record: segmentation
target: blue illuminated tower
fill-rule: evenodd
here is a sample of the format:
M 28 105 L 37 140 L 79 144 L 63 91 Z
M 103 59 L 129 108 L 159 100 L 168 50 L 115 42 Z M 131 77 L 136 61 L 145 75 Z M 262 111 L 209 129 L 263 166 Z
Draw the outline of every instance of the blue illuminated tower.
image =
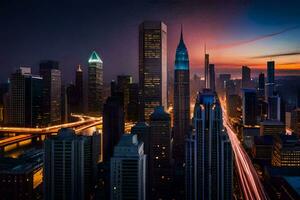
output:
M 184 147 L 185 141 L 185 137 L 188 135 L 190 123 L 190 102 L 189 79 L 189 61 L 188 52 L 183 39 L 183 34 L 181 29 L 181 34 L 179 43 L 177 47 L 175 60 L 174 75 L 174 147 L 173 145 L 174 153 L 174 157 L 177 163 L 182 164 L 184 163 L 185 145 Z

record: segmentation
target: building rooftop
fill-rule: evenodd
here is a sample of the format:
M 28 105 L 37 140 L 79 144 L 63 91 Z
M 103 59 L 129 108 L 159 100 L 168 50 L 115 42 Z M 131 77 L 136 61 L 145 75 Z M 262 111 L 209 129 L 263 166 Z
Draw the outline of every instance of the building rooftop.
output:
M 88 61 L 90 63 L 103 63 L 103 62 L 98 54 L 94 51 L 93 51 Z
M 163 106 L 158 106 L 156 107 L 155 107 L 154 111 L 151 115 L 151 117 L 150 115 L 151 120 L 170 120 L 170 114 L 166 112 L 165 111 Z

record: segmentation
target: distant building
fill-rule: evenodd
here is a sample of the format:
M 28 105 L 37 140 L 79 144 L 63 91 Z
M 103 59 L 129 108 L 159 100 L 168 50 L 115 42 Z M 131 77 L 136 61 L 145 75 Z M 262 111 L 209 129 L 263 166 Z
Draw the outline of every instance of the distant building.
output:
M 18 158 L 14 158 L 4 157 L 0 158 L 0 189 L 1 199 L 8 199 L 12 200 L 23 199 L 36 199 L 41 198 L 42 193 L 43 163 L 43 151 L 38 150 L 34 150 L 26 153 Z
M 150 194 L 149 199 L 165 199 L 171 197 L 171 186 L 172 182 L 171 175 L 172 175 L 171 168 L 171 126 L 170 115 L 164 111 L 163 107 L 160 106 L 155 108 L 154 112 L 150 115 L 150 142 L 149 165 L 149 170 Z
M 42 61 L 40 64 L 39 72 L 40 70 L 40 75 L 43 79 L 43 95 L 42 100 L 43 104 L 42 108 L 43 116 L 43 123 L 46 127 L 47 126 L 51 124 L 59 124 L 61 121 L 61 72 L 59 68 L 59 63 L 56 61 L 46 60 L 48 61 Z
M 36 76 L 31 74 L 31 68 L 26 68 L 22 67 L 15 72 L 16 73 L 11 74 L 10 80 L 9 95 L 8 120 L 9 125 L 24 127 L 34 127 L 42 125 L 42 110 L 43 80 L 40 76 Z
M 109 161 L 113 153 L 114 146 L 117 145 L 121 137 L 124 133 L 124 127 L 125 123 L 124 119 L 123 100 L 120 96 L 110 96 L 112 97 L 108 97 L 103 107 L 103 157 L 104 161 Z
M 285 130 L 285 126 L 281 121 L 275 120 L 266 120 L 260 123 L 260 134 L 261 136 L 268 135 L 277 136 L 286 132 Z
M 212 89 L 210 90 L 215 91 L 215 65 L 213 64 L 209 64 L 209 89 Z
M 281 97 L 280 99 L 279 95 L 272 95 L 274 96 L 269 96 L 268 99 L 268 119 L 272 120 L 276 120 L 280 121 L 281 119 Z
M 196 160 L 195 157 L 196 149 L 195 137 L 195 133 L 193 130 L 188 136 L 185 141 L 186 145 L 184 146 L 186 147 L 185 154 L 185 192 L 186 200 L 195 200 L 196 198 L 196 188 L 195 174 L 196 176 L 195 169 L 195 164 Z
M 300 142 L 299 138 L 295 135 L 286 135 L 282 134 L 274 138 L 275 139 L 273 152 L 272 159 L 272 164 L 273 166 L 282 167 L 300 167 Z
M 147 122 L 151 114 L 156 106 L 162 106 L 167 107 L 167 26 L 163 22 L 157 21 L 146 21 L 139 25 L 139 84 L 141 91 L 141 97 L 142 109 L 143 117 Z
M 102 115 L 103 103 L 104 99 L 103 98 L 103 62 L 101 59 L 95 51 L 93 51 L 88 61 L 89 65 L 88 70 L 88 112 L 93 115 L 98 116 Z
M 259 99 L 264 100 L 265 98 L 265 78 L 264 73 L 260 73 L 259 75 L 258 86 L 257 90 L 258 96 Z
M 243 125 L 252 126 L 257 124 L 257 101 L 256 90 L 254 89 L 243 89 L 242 98 L 242 108 L 243 114 L 242 112 L 243 120 Z
M 268 61 L 267 64 L 267 81 L 265 87 L 265 96 L 267 100 L 269 98 L 267 97 L 273 96 L 273 95 L 275 91 L 275 62 L 273 61 Z
M 7 109 L 8 105 L 5 104 L 5 97 L 8 96 L 9 86 L 9 84 L 7 83 L 0 83 L 0 124 L 2 124 L 6 123 L 7 119 Z
M 231 74 L 219 74 L 218 83 L 217 85 L 218 91 L 222 93 L 223 95 L 225 91 L 225 84 L 227 80 L 228 82 L 231 78 Z
M 209 77 L 209 53 L 208 55 L 205 51 L 204 64 L 204 73 L 205 77 L 204 75 L 205 83 L 205 88 L 210 88 Z M 205 50 L 206 52 L 206 49 Z
M 80 65 L 78 65 L 76 70 L 75 77 L 75 82 L 76 96 L 77 107 L 75 108 L 75 112 L 78 113 L 83 113 L 84 111 L 84 99 L 83 84 L 84 86 L 83 77 L 83 73 L 82 66 Z
M 44 192 L 46 200 L 51 199 L 89 199 L 91 194 L 91 190 L 94 186 L 96 175 L 96 165 L 100 159 L 99 155 L 100 151 L 100 135 L 86 136 L 77 136 L 72 129 L 61 129 L 57 136 L 51 137 L 45 141 L 44 149 L 45 153 L 44 162 Z
M 114 147 L 114 151 L 113 156 L 110 163 L 111 187 L 111 200 L 121 200 L 125 199 L 136 200 L 145 200 L 146 198 L 146 156 L 143 149 L 143 143 L 138 141 L 137 135 L 129 134 L 124 134 L 121 138 L 118 144 Z
M 223 127 L 221 107 L 217 97 L 214 93 L 208 90 L 205 90 L 199 94 L 195 105 L 194 112 L 195 142 L 195 146 L 190 146 L 195 152 L 193 153 L 195 159 L 193 167 L 187 166 L 193 171 L 187 171 L 187 176 L 190 177 L 194 172 L 193 184 L 195 189 L 187 190 L 195 194 L 188 194 L 186 195 L 195 199 L 232 199 L 233 177 L 233 157 L 230 142 L 226 133 Z M 187 157 L 192 158 L 188 154 Z M 190 162 L 189 164 L 194 162 Z
M 227 114 L 229 117 L 238 118 L 239 118 L 241 114 L 241 110 L 242 102 L 241 97 L 238 95 L 230 95 L 226 97 L 226 102 Z
M 250 68 L 246 66 L 242 66 L 242 88 L 250 88 L 251 86 L 251 70 Z

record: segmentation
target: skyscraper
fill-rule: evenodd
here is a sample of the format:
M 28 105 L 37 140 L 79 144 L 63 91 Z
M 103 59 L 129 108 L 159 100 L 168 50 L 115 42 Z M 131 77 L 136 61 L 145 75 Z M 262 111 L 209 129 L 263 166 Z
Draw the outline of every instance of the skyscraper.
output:
M 251 86 L 251 70 L 250 68 L 246 66 L 242 66 L 242 88 L 250 88 Z
M 187 195 L 190 197 L 194 197 L 194 199 L 216 199 L 221 200 L 228 199 L 232 199 L 232 177 L 233 179 L 232 170 L 232 152 L 230 143 L 226 132 L 223 128 L 222 114 L 220 105 L 217 96 L 212 91 L 204 90 L 203 93 L 198 95 L 194 110 L 194 120 L 195 136 L 194 147 L 192 142 L 190 147 L 193 148 L 189 152 L 193 153 L 195 161 L 190 163 L 194 164 L 194 166 L 189 168 L 193 171 L 187 171 L 188 174 L 194 173 L 193 180 L 194 189 L 187 191 L 195 193 Z
M 79 199 L 77 200 L 85 199 L 89 199 L 89 192 L 93 185 L 93 180 L 95 176 L 94 170 L 96 169 L 96 165 L 99 160 L 99 145 L 94 145 L 99 142 L 99 134 L 97 142 L 93 142 L 95 138 L 87 136 L 77 136 L 73 129 L 61 129 L 57 136 L 51 137 L 45 141 L 44 149 L 45 153 L 44 158 L 44 183 L 45 199 Z
M 268 119 L 275 120 L 276 120 L 280 121 L 281 119 L 281 99 L 279 95 L 272 95 L 274 96 L 269 96 L 268 99 Z
M 39 76 L 31 75 L 31 68 L 20 67 L 15 73 L 11 74 L 10 80 L 9 95 L 9 102 L 8 123 L 13 126 L 30 127 L 34 127 L 42 125 L 42 83 L 43 79 Z
M 207 87 L 213 91 L 215 91 L 215 65 L 213 64 L 209 64 L 209 87 Z
M 128 116 L 127 120 L 130 121 L 134 121 L 134 122 L 138 121 L 139 111 L 139 87 L 137 83 L 131 83 L 129 86 L 129 101 L 127 109 L 127 116 Z
M 93 51 L 88 61 L 89 65 L 88 70 L 88 112 L 93 115 L 98 116 L 102 114 L 103 104 L 103 62 L 96 52 L 94 51 Z
M 123 134 L 118 144 L 114 147 L 114 151 L 113 156 L 111 159 L 110 167 L 111 185 L 111 200 L 121 200 L 125 199 L 136 200 L 146 200 L 146 189 L 145 185 L 146 179 L 146 156 L 144 153 L 143 142 L 138 141 L 137 135 L 129 134 Z
M 127 110 L 129 102 L 129 88 L 131 83 L 132 85 L 132 76 L 128 75 L 118 75 L 117 78 L 117 85 L 119 92 L 121 92 L 123 95 L 123 101 L 125 116 L 126 121 L 128 118 L 128 114 Z
M 242 109 L 243 125 L 256 125 L 257 123 L 257 101 L 256 90 L 247 88 L 249 89 L 243 89 L 242 98 Z
M 268 61 L 267 64 L 267 80 L 265 88 L 265 94 L 266 92 L 265 96 L 267 100 L 269 98 L 267 97 L 273 96 L 275 89 L 275 62 L 273 61 Z
M 141 108 L 143 109 L 142 113 L 144 113 L 143 118 L 148 121 L 151 114 L 156 106 L 162 106 L 167 107 L 167 26 L 163 22 L 157 21 L 144 21 L 139 27 L 139 84 L 141 91 L 141 101 L 142 105 Z
M 84 111 L 84 107 L 83 92 L 83 73 L 82 66 L 80 65 L 78 65 L 76 71 L 75 82 L 76 94 L 76 99 L 77 105 L 76 112 L 81 113 L 85 112 Z
M 258 97 L 262 100 L 264 100 L 265 92 L 265 78 L 264 73 L 260 73 L 259 76 L 258 89 L 257 87 Z
M 42 108 L 43 116 L 43 124 L 47 126 L 47 125 L 52 124 L 59 124 L 61 121 L 61 72 L 59 69 L 59 63 L 56 61 L 46 60 L 48 61 L 42 61 L 40 64 L 40 75 L 42 76 L 43 80 L 43 95 L 42 100 L 43 104 Z
M 205 80 L 205 88 L 209 88 L 209 54 L 206 53 L 206 49 L 205 48 L 205 53 L 204 64 L 205 70 L 204 68 L 205 72 L 205 78 L 204 76 Z
M 184 162 L 185 142 L 185 138 L 188 134 L 190 125 L 190 100 L 189 67 L 189 61 L 188 52 L 186 47 L 184 43 L 182 31 L 181 32 L 180 41 L 177 47 L 175 60 L 174 75 L 174 138 L 173 143 L 174 157 L 177 163 L 182 165 Z
M 103 107 L 103 160 L 108 162 L 113 154 L 113 152 L 114 146 L 117 145 L 121 137 L 124 133 L 124 114 L 122 98 L 121 98 L 117 96 L 110 96 L 112 97 L 108 97 Z
M 164 111 L 163 107 L 160 106 L 155 108 L 154 112 L 150 115 L 150 142 L 149 165 L 149 173 L 150 191 L 151 195 L 150 199 L 166 199 L 170 198 L 172 180 L 171 179 L 171 126 L 170 115 Z

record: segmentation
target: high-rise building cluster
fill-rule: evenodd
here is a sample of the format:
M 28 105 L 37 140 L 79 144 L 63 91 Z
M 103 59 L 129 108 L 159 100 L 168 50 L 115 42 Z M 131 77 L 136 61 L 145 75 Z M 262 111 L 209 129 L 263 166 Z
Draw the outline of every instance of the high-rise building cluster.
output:
M 45 60 L 40 62 L 38 75 L 33 74 L 30 67 L 21 67 L 11 74 L 8 84 L 0 85 L 0 123 L 18 130 L 13 136 L 18 141 L 16 146 L 28 148 L 20 138 L 25 137 L 35 148 L 32 152 L 19 156 L 16 152 L 13 158 L 0 158 L 0 193 L 14 194 L 13 199 L 79 199 L 144 200 L 172 199 L 185 200 L 216 200 L 247 199 L 247 195 L 265 195 L 255 191 L 262 187 L 258 177 L 258 172 L 275 192 L 288 196 L 291 188 L 282 192 L 276 185 L 279 181 L 287 188 L 294 179 L 294 170 L 300 167 L 299 158 L 300 112 L 297 104 L 292 109 L 286 105 L 286 97 L 280 92 L 275 75 L 275 61 L 267 61 L 267 77 L 261 72 L 258 77 L 251 76 L 251 67 L 241 66 L 241 78 L 235 80 L 230 73 L 216 75 L 217 66 L 210 62 L 210 56 L 205 48 L 203 70 L 203 79 L 198 75 L 190 76 L 190 60 L 182 26 L 175 54 L 173 76 L 168 80 L 167 59 L 167 39 L 168 32 L 167 25 L 160 21 L 145 21 L 139 25 L 138 44 L 138 82 L 134 82 L 132 76 L 127 74 L 119 75 L 107 85 L 104 82 L 104 62 L 96 51 L 92 51 L 86 66 L 79 65 L 74 68 L 74 82 L 66 85 L 62 83 L 61 65 L 57 61 Z M 0 155 L 11 148 L 9 138 L 0 142 Z M 86 128 L 81 123 L 88 120 L 96 124 Z M 23 134 L 20 128 L 31 128 L 32 133 Z M 291 178 L 275 176 L 278 170 Z M 238 177 L 245 168 L 248 176 Z M 35 130 L 45 130 L 46 134 L 38 132 L 33 134 Z M 287 132 L 286 125 L 289 119 L 289 128 Z M 78 124 L 68 128 L 65 125 Z M 251 162 L 260 167 L 254 168 Z M 251 192 L 242 194 L 245 189 Z M 285 115 L 287 109 L 291 115 Z M 168 88 L 172 88 L 172 92 L 168 92 Z

